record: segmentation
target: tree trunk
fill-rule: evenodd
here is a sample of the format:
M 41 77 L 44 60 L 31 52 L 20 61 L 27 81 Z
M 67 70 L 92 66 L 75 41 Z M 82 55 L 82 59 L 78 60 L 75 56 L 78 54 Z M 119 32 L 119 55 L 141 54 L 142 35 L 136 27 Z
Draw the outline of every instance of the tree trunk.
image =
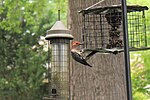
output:
M 72 60 L 71 64 L 72 63 L 70 75 L 71 79 L 70 83 L 71 95 L 71 100 L 126 100 L 126 90 L 125 77 L 125 73 L 124 58 L 123 53 L 117 54 L 118 55 L 110 54 L 102 54 L 98 53 L 95 55 L 88 61 L 93 67 L 91 68 L 87 66 L 84 66 L 73 60 Z M 69 0 L 69 16 L 68 25 L 74 37 L 74 40 L 83 41 L 81 40 L 82 24 L 82 15 L 77 12 L 88 7 L 100 1 L 98 0 Z M 117 0 L 106 0 L 100 4 L 103 5 L 103 6 L 115 4 L 120 4 L 121 1 Z

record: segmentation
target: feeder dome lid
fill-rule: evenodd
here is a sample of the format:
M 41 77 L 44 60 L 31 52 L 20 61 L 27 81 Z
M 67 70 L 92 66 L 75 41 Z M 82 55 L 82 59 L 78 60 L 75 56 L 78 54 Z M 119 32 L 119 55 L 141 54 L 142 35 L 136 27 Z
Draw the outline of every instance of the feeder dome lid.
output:
M 58 21 L 56 21 L 56 22 L 52 27 L 51 29 L 47 31 L 47 34 L 45 39 L 48 40 L 54 38 L 52 39 L 57 38 L 66 38 L 71 40 L 72 38 L 73 40 L 73 36 L 70 34 L 70 30 L 68 30 L 60 20 Z

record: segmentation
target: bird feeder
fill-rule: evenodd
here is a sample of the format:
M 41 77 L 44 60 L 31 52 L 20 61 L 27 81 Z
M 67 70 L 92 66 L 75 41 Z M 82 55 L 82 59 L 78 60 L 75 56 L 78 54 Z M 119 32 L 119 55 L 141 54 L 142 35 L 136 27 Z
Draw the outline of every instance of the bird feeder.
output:
M 83 48 L 85 48 L 88 50 L 98 50 L 103 53 L 114 53 L 123 51 L 123 46 L 124 48 L 123 41 L 122 19 L 122 14 L 121 5 L 114 5 L 110 6 L 97 6 L 90 8 L 82 10 L 80 12 L 82 15 L 82 23 L 83 21 L 82 30 L 82 36 L 83 44 L 84 42 Z M 145 50 L 150 49 L 150 45 L 148 43 L 148 35 L 146 32 L 146 25 L 145 10 L 148 10 L 148 6 L 129 5 L 131 6 L 127 6 L 128 27 L 129 45 L 129 49 L 130 51 L 134 51 Z
M 70 40 L 74 39 L 72 38 L 74 37 L 70 34 L 69 34 L 70 32 L 59 19 L 52 27 L 51 29 L 47 31 L 46 40 L 48 40 L 51 47 L 51 55 L 50 60 L 51 64 L 49 72 L 50 73 L 49 77 L 50 87 L 50 93 L 51 99 L 49 100 L 55 100 L 53 99 L 60 100 L 68 100 L 69 98 L 69 71 L 70 61 L 69 57 L 70 51 Z

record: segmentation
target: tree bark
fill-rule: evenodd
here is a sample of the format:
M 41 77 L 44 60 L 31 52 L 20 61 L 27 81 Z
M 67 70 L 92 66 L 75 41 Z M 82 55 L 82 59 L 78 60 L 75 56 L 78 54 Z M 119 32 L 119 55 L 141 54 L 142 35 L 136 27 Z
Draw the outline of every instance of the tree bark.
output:
M 70 78 L 71 100 L 127 100 L 126 95 L 125 73 L 124 57 L 123 53 L 117 54 L 118 55 L 110 54 L 102 54 L 98 53 L 92 57 L 88 62 L 94 67 L 90 68 L 88 66 L 84 66 L 75 61 L 71 59 L 72 66 L 71 67 Z M 69 10 L 68 25 L 74 37 L 74 40 L 82 41 L 81 35 L 82 29 L 82 15 L 77 12 L 88 7 L 100 1 L 98 0 L 69 0 Z M 119 0 L 106 0 L 100 4 L 103 6 L 116 4 L 120 4 L 121 1 Z

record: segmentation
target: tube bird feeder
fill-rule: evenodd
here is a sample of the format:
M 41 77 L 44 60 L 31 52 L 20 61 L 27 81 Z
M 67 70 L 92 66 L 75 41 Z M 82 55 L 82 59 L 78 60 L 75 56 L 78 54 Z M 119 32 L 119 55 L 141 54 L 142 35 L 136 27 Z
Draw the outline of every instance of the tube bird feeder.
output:
M 51 46 L 51 58 L 49 62 L 51 62 L 50 71 L 49 69 L 49 74 L 50 92 L 51 99 L 49 100 L 69 100 L 69 71 L 70 61 L 69 57 L 70 51 L 70 40 L 74 39 L 72 38 L 74 37 L 70 34 L 69 34 L 70 32 L 59 19 L 52 27 L 51 29 L 47 31 L 47 34 L 45 39 L 49 41 L 49 45 Z

